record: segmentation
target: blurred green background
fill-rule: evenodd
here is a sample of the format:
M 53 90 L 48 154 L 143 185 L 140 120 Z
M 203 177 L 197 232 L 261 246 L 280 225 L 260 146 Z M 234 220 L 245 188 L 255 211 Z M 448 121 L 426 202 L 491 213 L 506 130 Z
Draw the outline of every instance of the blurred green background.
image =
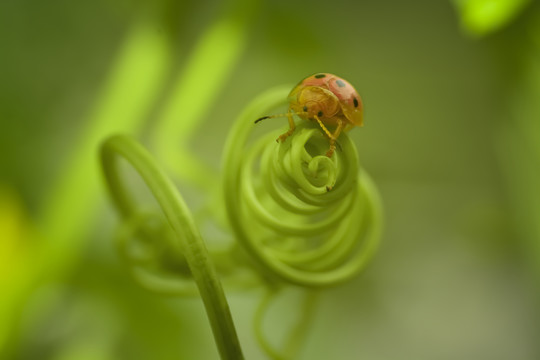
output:
M 275 85 L 292 84 L 315 72 L 333 72 L 353 83 L 365 104 L 365 126 L 350 133 L 359 150 L 361 163 L 379 185 L 386 211 L 383 245 L 369 268 L 353 282 L 323 291 L 319 307 L 301 354 L 303 359 L 540 359 L 539 333 L 540 223 L 540 7 L 537 2 L 501 0 L 411 1 L 247 1 L 99 1 L 91 2 L 2 0 L 0 6 L 0 357 L 7 359 L 209 359 L 218 358 L 200 300 L 158 296 L 138 287 L 113 251 L 112 239 L 118 220 L 106 194 L 97 163 L 98 142 L 106 135 L 119 131 L 138 136 L 175 172 L 173 164 L 203 164 L 199 172 L 218 172 L 227 131 L 244 106 L 259 93 Z M 265 358 L 253 337 L 251 319 L 261 292 L 254 290 L 230 293 L 230 305 L 247 359 Z M 282 306 L 269 323 L 269 332 L 283 333 L 286 326 L 281 321 L 295 311 L 293 306 Z M 202 190 L 187 198 L 193 204 L 214 199 Z M 190 174 L 176 174 L 181 191 L 189 191 Z M 166 151 L 178 142 L 187 151 Z M 189 119 L 177 125 L 179 114 Z

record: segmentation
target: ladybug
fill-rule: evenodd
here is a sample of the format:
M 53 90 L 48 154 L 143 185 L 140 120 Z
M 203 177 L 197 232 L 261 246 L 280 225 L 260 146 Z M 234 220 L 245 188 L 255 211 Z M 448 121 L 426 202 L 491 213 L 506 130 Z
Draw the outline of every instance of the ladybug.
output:
M 292 115 L 295 114 L 305 120 L 316 121 L 329 139 L 330 147 L 326 154 L 327 157 L 331 157 L 335 151 L 337 139 L 342 131 L 348 131 L 357 126 L 363 126 L 363 103 L 358 93 L 349 82 L 335 75 L 327 73 L 317 73 L 306 78 L 293 88 L 288 96 L 289 111 L 285 114 L 266 116 L 257 119 L 255 123 L 268 118 L 288 117 L 290 129 L 275 140 L 281 143 L 295 131 L 295 124 Z M 327 127 L 332 127 L 332 133 Z

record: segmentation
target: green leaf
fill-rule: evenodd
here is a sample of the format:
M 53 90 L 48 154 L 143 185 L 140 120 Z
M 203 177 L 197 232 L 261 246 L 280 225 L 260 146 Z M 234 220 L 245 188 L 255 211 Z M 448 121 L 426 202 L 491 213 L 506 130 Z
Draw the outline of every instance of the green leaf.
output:
M 529 0 L 452 0 L 460 13 L 461 19 L 461 25 L 464 30 L 471 35 L 476 36 L 484 36 L 500 29 L 512 22 L 523 10 L 531 1 Z

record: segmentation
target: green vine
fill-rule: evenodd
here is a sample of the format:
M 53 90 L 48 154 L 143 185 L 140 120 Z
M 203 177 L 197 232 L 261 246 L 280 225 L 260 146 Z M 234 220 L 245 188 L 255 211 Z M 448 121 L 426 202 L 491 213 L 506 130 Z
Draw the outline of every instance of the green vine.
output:
M 316 292 L 312 289 L 306 289 L 297 323 L 282 349 L 276 349 L 264 336 L 263 321 L 270 305 L 287 283 L 307 288 L 328 286 L 343 282 L 357 274 L 373 256 L 379 242 L 381 226 L 381 208 L 378 194 L 371 180 L 359 166 L 356 148 L 346 134 L 340 135 L 338 151 L 331 158 L 325 157 L 328 141 L 317 127 L 306 121 L 299 122 L 296 132 L 284 142 L 276 145 L 277 131 L 252 139 L 250 133 L 257 128 L 253 120 L 283 104 L 290 88 L 281 87 L 269 91 L 256 98 L 244 111 L 234 125 L 226 145 L 223 174 L 224 205 L 235 242 L 224 251 L 209 253 L 190 212 L 173 183 L 157 165 L 146 149 L 132 138 L 121 135 L 111 137 L 104 142 L 101 149 L 102 165 L 111 196 L 124 220 L 117 237 L 117 249 L 129 265 L 136 279 L 146 288 L 163 293 L 183 295 L 201 294 L 220 354 L 223 359 L 243 359 L 242 354 L 227 301 L 217 274 L 239 289 L 262 284 L 267 290 L 254 317 L 255 334 L 264 351 L 273 359 L 295 359 L 315 308 Z M 158 213 L 142 211 L 122 179 L 119 158 L 125 159 L 136 170 L 152 193 L 161 209 Z M 234 279 L 234 269 L 250 269 L 251 276 Z
M 126 159 L 138 172 L 157 200 L 167 220 L 168 224 L 174 233 L 172 248 L 182 253 L 190 269 L 204 303 L 217 346 L 222 359 L 243 359 L 242 353 L 227 301 L 216 271 L 209 257 L 205 244 L 200 235 L 189 210 L 174 185 L 155 163 L 149 153 L 137 141 L 122 135 L 111 137 L 105 141 L 101 149 L 101 158 L 105 177 L 109 187 L 112 199 L 123 217 L 128 221 L 139 216 L 138 210 L 122 181 L 118 169 L 118 156 Z M 149 231 L 148 226 L 144 230 Z

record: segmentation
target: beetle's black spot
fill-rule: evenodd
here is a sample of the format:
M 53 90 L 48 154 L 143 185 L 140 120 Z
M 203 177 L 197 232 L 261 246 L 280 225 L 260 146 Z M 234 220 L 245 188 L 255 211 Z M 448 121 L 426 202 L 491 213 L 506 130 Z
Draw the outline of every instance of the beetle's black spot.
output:
M 307 112 L 308 108 L 307 106 L 304 106 L 303 109 L 304 112 Z
M 318 79 L 326 77 L 326 75 L 324 74 L 316 74 L 314 77 Z
M 339 80 L 336 80 L 336 84 L 340 87 L 345 87 L 345 83 L 341 80 L 337 79 Z
M 357 99 L 355 98 L 353 98 L 354 107 L 358 107 L 359 103 Z
M 320 117 L 324 116 L 323 115 L 323 112 L 321 111 L 319 111 L 317 115 Z

